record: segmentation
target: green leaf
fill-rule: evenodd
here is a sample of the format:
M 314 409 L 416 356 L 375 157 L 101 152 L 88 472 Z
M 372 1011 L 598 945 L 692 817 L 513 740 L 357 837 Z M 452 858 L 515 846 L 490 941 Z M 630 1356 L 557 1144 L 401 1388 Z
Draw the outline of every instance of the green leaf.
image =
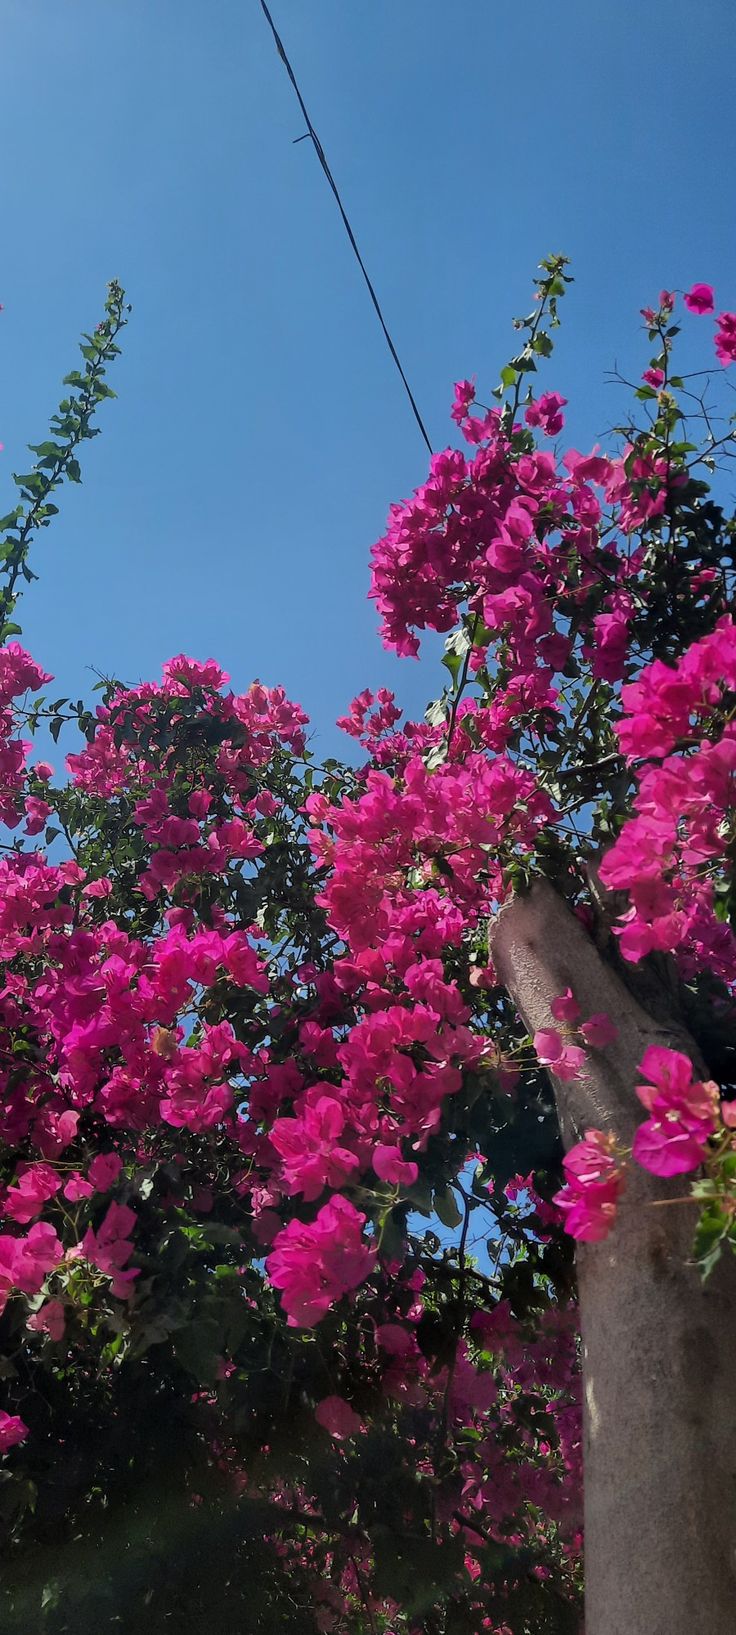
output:
M 442 1191 L 436 1191 L 434 1197 L 434 1210 L 439 1220 L 446 1228 L 451 1230 L 458 1227 L 462 1219 L 462 1215 L 455 1194 L 449 1187 Z
M 205 1224 L 203 1231 L 208 1242 L 212 1244 L 230 1245 L 239 1249 L 243 1248 L 243 1240 L 241 1232 L 235 1228 L 223 1224 L 213 1223 L 209 1225 Z
M 222 1335 L 220 1326 L 213 1318 L 197 1318 L 179 1331 L 174 1342 L 174 1348 L 178 1360 L 201 1384 L 211 1384 L 216 1380 L 218 1363 L 222 1347 Z
M 39 495 L 45 491 L 48 485 L 48 480 L 39 470 L 26 474 L 12 473 L 13 479 L 16 485 L 26 490 L 33 496 Z
M 459 1539 L 447 1540 L 440 1545 L 426 1535 L 403 1536 L 392 1528 L 377 1526 L 371 1529 L 374 1548 L 375 1569 L 373 1587 L 377 1595 L 389 1597 L 399 1602 L 405 1614 L 413 1619 L 432 1608 L 445 1593 L 449 1596 L 452 1586 L 463 1568 L 464 1546 Z
M 461 655 L 456 652 L 448 652 L 443 657 L 441 661 L 442 665 L 448 670 L 455 684 L 463 662 Z
M 431 726 L 439 726 L 443 724 L 446 718 L 447 710 L 447 702 L 445 697 L 430 702 L 425 712 L 425 719 Z
M 41 1607 L 44 1612 L 57 1609 L 61 1596 L 61 1585 L 59 1579 L 53 1579 L 46 1583 L 43 1587 L 41 1595 Z
M 36 454 L 39 459 L 51 459 L 58 460 L 65 452 L 63 446 L 53 441 L 48 440 L 38 445 L 28 445 L 30 452 Z
M 521 353 L 511 360 L 511 366 L 520 373 L 535 372 L 537 367 L 534 358 L 531 346 L 527 346 Z
M 693 1252 L 704 1280 L 708 1277 L 720 1258 L 730 1222 L 718 1202 L 711 1201 L 702 1211 L 697 1224 L 694 1237 Z

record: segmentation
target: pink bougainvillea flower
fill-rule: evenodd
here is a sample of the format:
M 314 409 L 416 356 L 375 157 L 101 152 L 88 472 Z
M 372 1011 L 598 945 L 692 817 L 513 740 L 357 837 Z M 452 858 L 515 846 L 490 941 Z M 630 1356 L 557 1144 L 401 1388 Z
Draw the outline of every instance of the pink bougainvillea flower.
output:
M 714 311 L 714 291 L 710 285 L 703 283 L 695 283 L 688 292 L 684 294 L 684 303 L 689 311 L 698 314 L 707 314 Z
M 613 1138 L 600 1130 L 587 1130 L 583 1141 L 576 1144 L 568 1153 L 563 1161 L 567 1184 L 555 1197 L 554 1202 L 563 1213 L 566 1232 L 582 1241 L 601 1241 L 608 1235 L 614 1222 L 618 1201 L 623 1184 L 623 1169 L 616 1153 Z
M 378 1178 L 389 1184 L 411 1186 L 418 1178 L 418 1166 L 414 1161 L 403 1161 L 399 1145 L 379 1145 L 374 1150 L 372 1161 L 373 1168 Z
M 555 392 L 548 392 L 541 395 L 539 399 L 530 403 L 525 412 L 525 419 L 528 426 L 541 428 L 546 436 L 556 436 L 562 431 L 564 424 L 564 417 L 561 411 L 567 403 L 567 399 Z
M 556 1077 L 564 1081 L 568 1081 L 578 1077 L 585 1063 L 585 1053 L 582 1048 L 569 1042 L 556 1030 L 549 1028 L 540 1030 L 534 1034 L 533 1041 L 535 1051 L 541 1064 L 549 1067 Z
M 665 378 L 664 371 L 660 368 L 656 367 L 652 367 L 643 372 L 642 379 L 648 384 L 657 390 L 663 385 Z
M 82 890 L 82 895 L 89 898 L 102 899 L 111 895 L 113 890 L 113 882 L 107 877 L 100 877 L 88 883 Z
M 451 417 L 456 424 L 461 425 L 468 415 L 471 406 L 475 399 L 475 379 L 471 380 L 462 380 L 455 383 L 454 388 L 454 398 L 452 407 L 450 411 Z
M 289 1326 L 313 1327 L 339 1298 L 362 1283 L 369 1275 L 375 1260 L 375 1249 L 364 1242 L 363 1233 L 366 1217 L 347 1199 L 337 1195 L 321 1208 L 312 1223 L 291 1220 L 277 1236 L 265 1266 L 272 1282 L 281 1292 Z
M 128 1237 L 136 1222 L 135 1212 L 126 1206 L 112 1202 L 96 1232 L 89 1227 L 82 1240 L 82 1251 L 86 1259 L 111 1278 L 111 1291 L 119 1298 L 130 1298 L 132 1294 L 131 1284 L 140 1274 L 137 1268 L 124 1269 L 133 1251 L 133 1246 Z
M 58 1341 L 63 1337 L 65 1330 L 65 1311 L 63 1303 L 57 1300 L 48 1300 L 32 1315 L 27 1320 L 27 1328 L 36 1332 L 46 1332 L 52 1341 Z
M 644 1122 L 636 1132 L 632 1149 L 633 1156 L 639 1164 L 653 1174 L 665 1178 L 692 1171 L 700 1167 L 705 1156 L 707 1135 L 698 1135 L 687 1128 L 673 1113 L 662 1119 L 653 1118 Z
M 30 1296 L 39 1292 L 48 1273 L 60 1263 L 63 1253 L 62 1245 L 52 1226 L 44 1222 L 36 1222 L 25 1236 L 14 1236 L 0 1234 L 0 1311 L 14 1288 Z
M 618 1183 L 614 1180 L 587 1188 L 584 1192 L 572 1187 L 564 1187 L 555 1197 L 556 1204 L 563 1213 L 565 1230 L 578 1241 L 591 1242 L 602 1242 L 609 1234 L 615 1221 L 620 1190 Z
M 596 1013 L 580 1024 L 580 1032 L 587 1044 L 596 1049 L 602 1049 L 614 1042 L 617 1037 L 618 1030 L 616 1025 L 608 1014 L 604 1013 Z
M 717 319 L 717 330 L 715 340 L 715 350 L 720 362 L 726 366 L 736 361 L 736 312 L 722 312 Z
M 318 1096 L 311 1104 L 307 1104 L 297 1118 L 277 1118 L 270 1132 L 271 1144 L 282 1159 L 285 1190 L 290 1194 L 302 1193 L 307 1201 L 315 1200 L 326 1186 L 338 1189 L 359 1166 L 358 1157 L 345 1145 L 341 1145 L 339 1139 L 345 1127 L 345 1114 L 334 1096 Z
M 390 1355 L 401 1356 L 412 1350 L 416 1343 L 410 1333 L 398 1323 L 386 1323 L 378 1325 L 376 1329 L 376 1338 L 380 1346 Z
M 213 659 L 201 662 L 180 654 L 163 664 L 162 672 L 165 680 L 180 684 L 182 688 L 205 687 L 216 690 L 224 686 L 230 678 Z
M 551 1013 L 555 1020 L 562 1022 L 575 1022 L 580 1014 L 580 1008 L 573 995 L 572 989 L 568 987 L 563 993 L 552 1000 L 550 1007 Z
M 51 814 L 51 808 L 48 803 L 35 796 L 28 796 L 24 803 L 26 818 L 25 830 L 28 836 L 33 836 L 40 833 L 45 826 Z
M 0 1410 L 0 1453 L 4 1454 L 27 1437 L 29 1433 L 28 1428 L 19 1416 L 7 1414 L 4 1410 Z
M 64 1186 L 64 1195 L 70 1202 L 77 1202 L 93 1195 L 95 1189 L 91 1182 L 83 1177 L 80 1171 L 73 1171 L 66 1180 Z
M 715 1133 L 719 1120 L 719 1098 L 715 1084 L 695 1080 L 691 1060 L 682 1053 L 653 1045 L 646 1050 L 639 1070 L 647 1082 L 636 1086 L 637 1096 L 652 1116 L 637 1129 L 632 1149 L 635 1160 L 654 1175 L 668 1177 L 688 1172 L 699 1167 L 706 1155 L 708 1139 Z
M 693 1068 L 691 1060 L 683 1053 L 660 1046 L 649 1046 L 645 1052 L 639 1067 L 639 1071 L 646 1084 L 641 1100 L 646 1096 L 646 1105 L 651 1105 L 652 1086 L 662 1098 L 673 1097 L 688 1090 L 693 1080 Z
M 61 1181 L 55 1170 L 49 1164 L 38 1163 L 28 1167 L 17 1179 L 15 1186 L 9 1189 L 2 1205 L 2 1212 L 25 1225 L 41 1213 L 44 1203 L 56 1194 L 60 1189 Z
M 109 1190 L 121 1172 L 122 1166 L 122 1161 L 116 1152 L 100 1153 L 90 1163 L 88 1171 L 88 1178 L 96 1191 L 105 1192 Z
M 348 1439 L 363 1429 L 362 1421 L 346 1400 L 336 1394 L 321 1400 L 315 1410 L 315 1419 L 330 1435 L 339 1440 Z

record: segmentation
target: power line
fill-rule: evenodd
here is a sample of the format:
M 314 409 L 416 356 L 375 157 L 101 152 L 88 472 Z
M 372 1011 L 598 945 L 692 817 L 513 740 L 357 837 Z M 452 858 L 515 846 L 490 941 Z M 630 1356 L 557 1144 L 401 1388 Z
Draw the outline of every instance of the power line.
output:
M 320 140 L 313 126 L 292 67 L 265 0 L 260 0 L 261 7 L 272 34 L 276 46 L 294 90 L 307 126 L 307 134 L 311 139 L 320 164 L 336 201 L 348 238 L 360 268 L 389 350 L 399 374 L 411 406 L 413 414 L 427 448 L 431 454 L 433 449 L 418 407 L 382 312 L 378 298 L 357 244 L 352 228 Z

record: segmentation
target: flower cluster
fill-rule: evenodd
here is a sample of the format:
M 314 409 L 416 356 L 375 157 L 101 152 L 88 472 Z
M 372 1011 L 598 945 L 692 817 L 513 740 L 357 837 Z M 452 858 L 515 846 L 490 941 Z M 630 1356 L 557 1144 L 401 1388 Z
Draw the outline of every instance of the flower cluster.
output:
M 636 1086 L 636 1094 L 650 1116 L 638 1126 L 629 1156 L 653 1176 L 668 1178 L 698 1170 L 707 1164 L 728 1188 L 731 1183 L 735 1143 L 732 1132 L 735 1123 L 731 1104 L 721 1103 L 718 1088 L 713 1082 L 697 1080 L 690 1058 L 678 1051 L 659 1046 L 649 1046 L 638 1068 L 643 1082 Z M 618 1202 L 624 1183 L 627 1154 L 612 1135 L 590 1129 L 564 1158 L 567 1184 L 554 1200 L 563 1213 L 566 1230 L 578 1240 L 599 1241 L 607 1236 L 614 1224 Z
M 601 864 L 600 875 L 605 886 L 626 892 L 631 902 L 619 929 L 621 951 L 628 960 L 637 961 L 652 950 L 676 953 L 685 974 L 713 971 L 732 989 L 736 978 L 736 944 L 732 930 L 717 914 L 717 888 L 728 876 L 731 839 L 736 821 L 736 727 L 730 717 L 729 699 L 736 686 L 736 628 L 731 617 L 725 615 L 710 634 L 688 647 L 675 667 L 656 661 L 641 672 L 636 682 L 623 689 L 624 714 L 617 728 L 620 745 L 628 759 L 646 763 L 637 769 L 638 787 L 634 800 L 634 811 Z
M 56 1401 L 74 1386 L 108 1425 L 128 1358 L 143 1394 L 165 1354 L 169 1391 L 154 1392 L 149 1424 L 190 1377 L 193 1446 L 207 1451 L 202 1497 L 218 1472 L 229 1494 L 264 1485 L 279 1517 L 277 1549 L 315 1588 L 320 1627 L 344 1635 L 353 1614 L 377 1627 L 414 1630 L 398 1599 L 372 1590 L 376 1504 L 425 1542 L 457 1594 L 459 1559 L 473 1628 L 494 1630 L 514 1573 L 488 1564 L 517 1548 L 534 1551 L 536 1583 L 572 1600 L 579 1549 L 580 1421 L 574 1318 L 559 1218 L 570 1236 L 595 1245 L 612 1230 L 630 1162 L 659 1179 L 693 1174 L 710 1211 L 711 1241 L 734 1240 L 734 1105 L 677 1050 L 648 1048 L 632 1090 L 645 1112 L 628 1152 L 613 1132 L 590 1129 L 561 1163 L 549 1078 L 564 1084 L 613 1059 L 617 1030 L 607 1013 L 586 1015 L 568 987 L 532 1040 L 489 960 L 489 920 L 540 869 L 592 926 L 588 855 L 604 840 L 599 879 L 625 902 L 615 928 L 625 960 L 666 953 L 721 1038 L 733 1027 L 736 822 L 736 628 L 727 606 L 733 588 L 732 535 L 705 498 L 678 423 L 672 360 L 674 292 L 642 312 L 656 350 L 635 393 L 650 419 L 612 451 L 558 450 L 566 399 L 525 387 L 552 341 L 540 327 L 545 301 L 554 317 L 562 263 L 553 263 L 492 410 L 478 408 L 473 380 L 458 381 L 451 413 L 464 444 L 433 455 L 427 482 L 393 511 L 372 559 L 372 589 L 387 646 L 415 655 L 422 630 L 446 633 L 447 689 L 422 722 L 406 721 L 388 688 L 360 693 L 339 724 L 365 753 L 359 768 L 312 764 L 303 712 L 277 687 L 234 693 L 217 663 L 175 656 L 154 685 L 106 685 L 96 710 L 73 709 L 84 736 L 58 789 L 48 762 L 30 763 L 25 733 L 50 717 L 55 737 L 65 714 L 40 694 L 49 679 L 13 641 L 0 651 L 0 817 L 10 836 L 0 859 L 0 1309 L 31 1370 L 54 1369 Z M 277 1432 L 287 1418 L 331 1465 L 344 1518 L 332 1533 L 299 1460 Z M 45 1419 L 8 1373 L 0 1439 L 11 1477 Z M 717 357 L 736 361 L 736 316 L 716 317 Z M 387 1427 L 397 1447 L 395 1498 L 379 1487 Z M 711 286 L 694 283 L 683 304 L 696 317 L 716 312 Z

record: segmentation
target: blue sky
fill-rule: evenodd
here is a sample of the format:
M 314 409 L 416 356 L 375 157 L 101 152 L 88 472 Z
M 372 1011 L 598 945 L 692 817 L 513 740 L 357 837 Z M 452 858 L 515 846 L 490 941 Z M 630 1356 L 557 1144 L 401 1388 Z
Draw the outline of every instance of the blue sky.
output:
M 369 546 L 382 530 L 387 507 L 424 477 L 426 456 L 310 143 L 292 144 L 304 125 L 256 0 L 4 0 L 0 25 L 4 232 L 0 269 L 0 482 L 11 505 L 10 470 L 26 468 L 25 442 L 42 440 L 80 331 L 96 323 L 108 277 L 123 280 L 135 307 L 102 436 L 86 449 L 83 487 L 67 492 L 58 524 L 39 541 L 21 620 L 29 647 L 74 697 L 91 686 L 90 664 L 132 679 L 156 675 L 164 658 L 180 650 L 220 659 L 238 684 L 281 681 L 311 714 L 323 749 L 340 743 L 332 723 L 358 689 L 388 681 L 416 713 L 438 688 L 435 670 L 383 655 L 367 593 Z M 570 398 L 570 438 L 586 449 L 614 421 L 620 400 L 603 378 L 614 362 L 634 374 L 646 363 L 637 310 L 662 287 L 713 281 L 720 305 L 736 307 L 732 0 L 649 0 L 565 0 L 557 7 L 534 0 L 273 0 L 273 8 L 434 443 L 445 444 L 453 379 L 472 372 L 491 385 L 512 348 L 510 317 L 528 309 L 531 276 L 541 255 L 560 250 L 572 257 L 576 282 L 565 303 L 563 332 L 545 382 Z

